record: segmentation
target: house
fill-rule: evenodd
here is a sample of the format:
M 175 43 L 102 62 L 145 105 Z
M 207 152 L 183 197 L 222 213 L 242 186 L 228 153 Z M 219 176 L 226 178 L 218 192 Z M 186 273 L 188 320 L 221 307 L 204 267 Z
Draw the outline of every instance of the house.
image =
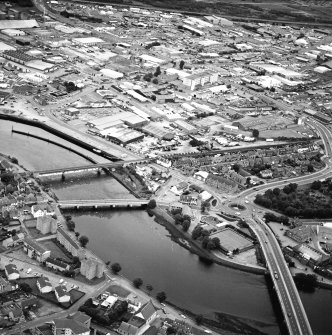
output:
M 66 288 L 65 286 L 59 285 L 60 286 L 56 286 L 54 290 L 55 292 L 56 297 L 59 303 L 65 303 L 70 302 L 71 298 L 71 296 L 67 293 Z
M 39 279 L 38 277 L 36 284 L 41 294 L 42 293 L 48 293 L 52 291 L 53 290 L 53 286 L 52 285 L 47 277 L 40 277 Z
M 139 328 L 135 326 L 125 322 L 121 322 L 121 323 L 118 329 L 117 330 L 118 333 L 122 335 L 136 335 L 138 332 Z
M 196 178 L 198 180 L 205 182 L 205 181 L 207 178 L 209 174 L 207 171 L 199 171 L 194 174 L 194 178 Z
M 197 197 L 195 197 L 188 195 L 181 195 L 180 198 L 180 202 L 184 204 L 191 205 L 197 205 L 197 201 L 198 201 Z
M 25 318 L 23 312 L 21 308 L 17 306 L 17 307 L 15 306 L 14 308 L 9 311 L 9 317 L 12 321 L 20 323 L 25 321 Z
M 38 260 L 39 262 L 43 262 L 48 258 L 50 257 L 50 250 L 48 250 L 41 245 L 30 238 L 26 237 L 23 242 L 23 250 L 27 253 L 30 258 Z
M 18 280 L 16 279 L 20 278 L 20 274 L 15 264 L 8 264 L 6 265 L 5 266 L 5 272 L 8 280 Z
M 15 246 L 21 243 L 23 243 L 22 242 L 24 238 L 25 237 L 23 233 L 19 233 L 9 238 L 5 239 L 2 243 L 5 248 L 6 246 L 6 248 Z
M 46 215 L 47 215 L 51 216 L 55 214 L 54 210 L 53 209 L 50 205 L 46 203 L 47 204 L 43 204 L 33 205 L 31 208 L 31 213 L 35 219 L 36 218 Z
M 147 323 L 150 324 L 156 319 L 158 310 L 153 304 L 151 300 L 140 309 L 134 316 L 143 320 Z
M 58 319 L 54 319 L 52 322 L 52 333 L 55 335 L 59 335 L 63 334 L 68 335 L 90 335 L 90 330 L 91 318 L 85 314 L 80 312 L 78 312 L 64 318 Z
M 1 277 L 0 278 L 0 294 L 4 292 L 7 292 L 12 290 L 13 289 L 12 286 L 5 278 Z
M 24 310 L 32 307 L 36 307 L 38 304 L 38 298 L 36 297 L 30 297 L 20 302 L 22 310 Z
M 271 170 L 270 169 L 267 169 L 260 171 L 260 174 L 262 178 L 271 178 L 273 174 Z

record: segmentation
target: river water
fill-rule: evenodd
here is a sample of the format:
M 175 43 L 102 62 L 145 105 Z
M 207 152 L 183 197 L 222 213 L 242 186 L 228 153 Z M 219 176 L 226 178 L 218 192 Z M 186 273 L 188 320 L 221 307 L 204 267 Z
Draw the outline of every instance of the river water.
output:
M 259 328 L 269 334 L 280 334 L 264 278 L 218 265 L 207 265 L 201 262 L 198 257 L 172 241 L 167 230 L 162 226 L 156 223 L 143 210 L 117 211 L 71 213 L 78 231 L 90 238 L 89 247 L 105 261 L 118 262 L 123 266 L 122 274 L 130 279 L 141 277 L 145 285 L 150 284 L 154 287 L 153 294 L 162 290 L 165 291 L 169 300 L 179 306 L 212 317 L 214 312 L 228 313 L 260 322 Z M 63 149 L 39 140 L 16 134 L 11 134 L 12 127 L 52 139 L 65 144 L 64 140 L 33 127 L 0 120 L 0 152 L 17 157 L 20 163 L 30 170 L 87 164 L 85 159 Z M 72 180 L 50 184 L 59 199 L 83 199 L 121 197 L 126 198 L 132 197 L 126 189 L 110 177 L 103 176 L 72 181 Z M 313 294 L 300 293 L 315 335 L 330 335 L 332 331 L 332 319 L 329 314 L 332 309 L 332 291 L 318 290 Z M 71 148 L 78 148 L 71 144 Z

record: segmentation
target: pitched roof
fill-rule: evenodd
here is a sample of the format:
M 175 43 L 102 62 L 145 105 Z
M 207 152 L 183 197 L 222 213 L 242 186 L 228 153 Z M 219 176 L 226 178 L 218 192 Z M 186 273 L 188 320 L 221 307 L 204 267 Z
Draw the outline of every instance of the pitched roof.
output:
M 59 329 L 69 329 L 75 334 L 79 334 L 86 333 L 90 329 L 81 323 L 72 319 L 62 318 L 64 319 L 54 319 L 53 322 L 56 328 Z
M 33 249 L 41 254 L 43 254 L 48 251 L 48 250 L 41 245 L 30 238 L 28 237 L 27 236 L 24 240 L 24 243 L 31 247 Z
M 145 320 L 149 319 L 158 309 L 155 307 L 151 301 L 150 301 L 145 305 L 144 305 L 140 311 L 136 314 L 136 316 L 144 319 Z
M 63 268 L 64 270 L 67 269 L 68 264 L 66 263 L 51 257 L 48 257 L 46 261 L 46 263 L 50 263 L 59 267 Z
M 5 265 L 5 268 L 9 276 L 9 274 L 11 274 L 15 273 L 19 274 L 19 270 L 18 272 L 17 268 L 15 264 L 9 264 Z
M 69 296 L 69 295 L 66 290 L 64 286 L 60 285 L 58 286 L 56 286 L 55 289 L 56 292 L 59 297 Z
M 37 281 L 39 284 L 41 288 L 51 286 L 52 288 L 52 285 L 47 277 L 41 277 L 37 279 Z
M 57 232 L 63 236 L 74 248 L 78 250 L 79 249 L 80 249 L 79 245 L 72 239 L 70 235 L 66 233 L 63 229 L 59 227 L 57 230 Z
M 118 329 L 121 334 L 121 332 L 128 333 L 130 335 L 134 335 L 138 332 L 138 328 L 125 322 L 121 322 L 121 323 Z
M 69 316 L 68 315 L 68 319 L 72 319 L 78 322 L 83 323 L 87 322 L 87 321 L 91 320 L 91 317 L 86 314 L 79 311 L 75 313 Z

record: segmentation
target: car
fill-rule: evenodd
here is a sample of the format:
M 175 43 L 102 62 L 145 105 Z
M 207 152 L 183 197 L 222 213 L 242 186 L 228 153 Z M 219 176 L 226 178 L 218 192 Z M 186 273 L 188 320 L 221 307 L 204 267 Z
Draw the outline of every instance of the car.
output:
M 288 317 L 291 317 L 292 316 L 290 312 L 287 313 Z
M 212 332 L 209 330 L 204 330 L 205 333 L 211 334 Z
M 165 307 L 166 307 L 166 304 L 165 303 L 161 303 L 162 306 Z
M 186 316 L 183 314 L 180 315 L 180 316 L 185 319 L 186 319 Z

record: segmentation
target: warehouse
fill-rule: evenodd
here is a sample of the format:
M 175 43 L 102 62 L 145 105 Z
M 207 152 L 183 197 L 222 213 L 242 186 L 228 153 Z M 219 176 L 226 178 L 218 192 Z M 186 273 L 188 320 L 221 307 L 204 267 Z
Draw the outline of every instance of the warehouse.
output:
M 174 134 L 171 132 L 167 130 L 158 124 L 156 123 L 150 123 L 142 128 L 142 131 L 150 135 L 159 139 L 167 140 L 171 140 L 174 138 Z
M 91 45 L 89 46 L 96 45 L 104 42 L 105 41 L 99 38 L 93 37 L 86 37 L 84 38 L 76 38 L 72 39 L 72 43 L 73 42 L 77 44 L 84 45 Z
M 197 132 L 197 128 L 190 124 L 185 121 L 181 120 L 177 120 L 173 122 L 182 130 L 187 133 L 195 133 Z
M 123 73 L 111 70 L 112 69 L 103 69 L 99 71 L 105 76 L 109 77 L 113 79 L 118 79 L 123 77 L 124 75 Z
M 137 131 L 130 129 L 120 127 L 122 128 L 116 128 L 106 129 L 102 131 L 101 130 L 101 134 L 107 138 L 109 140 L 117 144 L 127 145 L 128 144 L 137 141 L 141 140 L 145 137 L 144 136 L 143 134 Z
M 98 129 L 100 130 L 104 130 L 108 129 L 112 127 L 118 126 L 122 124 L 127 124 L 128 126 L 135 127 L 139 127 L 145 125 L 148 121 L 144 119 L 138 115 L 131 112 L 121 112 L 110 116 L 108 116 L 100 118 L 95 119 L 88 122 L 88 125 L 93 126 Z

